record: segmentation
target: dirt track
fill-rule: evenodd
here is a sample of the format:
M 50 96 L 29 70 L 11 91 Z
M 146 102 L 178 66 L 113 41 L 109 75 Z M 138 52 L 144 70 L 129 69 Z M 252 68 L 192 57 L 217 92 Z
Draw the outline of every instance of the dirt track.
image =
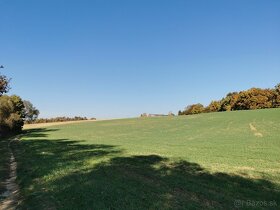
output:
M 17 183 L 16 184 L 17 172 L 17 163 L 15 159 L 14 155 L 10 146 L 10 143 L 14 141 L 18 141 L 17 137 L 9 142 L 10 158 L 10 172 L 9 177 L 5 182 L 6 190 L 3 194 L 3 195 L 1 196 L 6 198 L 0 202 L 0 210 L 14 210 L 18 204 L 19 200 L 19 187 Z

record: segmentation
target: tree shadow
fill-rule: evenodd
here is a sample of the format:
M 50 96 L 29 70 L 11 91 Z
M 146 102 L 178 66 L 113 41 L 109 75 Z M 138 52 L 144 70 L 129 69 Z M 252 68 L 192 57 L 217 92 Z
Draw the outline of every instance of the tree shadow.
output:
M 216 173 L 212 174 L 198 164 L 185 161 L 175 162 L 171 162 L 167 159 L 156 155 L 150 155 L 146 156 L 116 157 L 107 162 L 102 162 L 97 165 L 90 171 L 83 172 L 76 174 L 70 174 L 51 183 L 56 186 L 64 186 L 54 189 L 53 194 L 56 199 L 57 206 L 61 209 L 67 209 L 72 206 L 75 209 L 235 209 L 239 208 L 244 209 L 252 209 L 252 207 L 256 207 L 256 209 L 277 209 L 276 205 L 280 203 L 280 192 L 278 187 L 274 184 L 265 180 L 254 180 L 235 175 L 231 175 L 223 173 Z M 271 202 L 271 206 L 253 206 L 260 201 Z M 240 199 L 242 203 L 238 203 Z
M 280 204 L 280 191 L 279 186 L 264 179 L 252 179 L 225 173 L 211 173 L 198 164 L 185 161 L 174 162 L 166 158 L 157 155 L 125 156 L 122 150 L 115 146 L 98 144 L 86 144 L 82 141 L 63 139 L 52 140 L 43 139 L 39 140 L 26 140 L 19 143 L 13 143 L 18 163 L 18 178 L 24 199 L 18 209 L 121 209 L 247 209 L 278 209 Z M 267 205 L 258 205 L 254 202 L 273 202 Z M 242 203 L 235 202 L 240 199 Z
M 29 129 L 23 130 L 22 135 L 28 138 L 34 138 L 43 137 L 47 137 L 50 132 L 58 131 L 60 129 L 56 129 L 40 128 L 31 128 L 33 129 Z
M 8 146 L 8 139 L 1 139 L 0 142 L 0 203 L 3 198 L 2 195 L 6 190 L 5 182 L 9 177 L 9 172 L 10 164 L 9 166 L 10 160 L 10 154 Z

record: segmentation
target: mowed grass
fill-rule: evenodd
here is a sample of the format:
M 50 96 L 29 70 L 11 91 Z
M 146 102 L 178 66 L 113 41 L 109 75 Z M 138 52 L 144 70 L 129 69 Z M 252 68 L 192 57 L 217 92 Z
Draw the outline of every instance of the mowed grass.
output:
M 255 203 L 254 209 L 280 209 L 280 109 L 270 109 L 268 110 L 244 111 L 220 113 L 213 113 L 189 116 L 152 118 L 144 118 L 77 123 L 43 128 L 27 129 L 21 141 L 12 145 L 18 162 L 18 179 L 21 189 L 22 200 L 20 208 L 25 209 L 237 209 L 251 209 Z M 243 203 L 235 203 L 240 199 Z M 252 204 L 244 203 L 249 200 Z M 266 204 L 256 202 L 267 202 Z

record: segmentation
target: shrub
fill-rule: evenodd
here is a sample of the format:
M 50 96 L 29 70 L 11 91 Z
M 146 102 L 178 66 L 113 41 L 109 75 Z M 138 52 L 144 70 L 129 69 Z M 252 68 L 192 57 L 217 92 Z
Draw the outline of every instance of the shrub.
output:
M 204 107 L 203 105 L 198 103 L 199 104 L 195 104 L 187 106 L 183 112 L 180 113 L 184 115 L 198 114 L 204 112 Z
M 14 95 L 10 96 L 4 95 L 0 97 L 0 136 L 9 135 L 7 134 L 15 133 L 19 133 L 22 129 L 22 127 L 24 123 L 24 107 L 23 102 L 19 96 Z
M 32 103 L 29 101 L 24 100 L 23 102 L 24 104 L 25 120 L 26 121 L 30 123 L 37 119 L 39 114 L 40 113 L 38 109 L 35 108 L 37 107 L 34 107 Z

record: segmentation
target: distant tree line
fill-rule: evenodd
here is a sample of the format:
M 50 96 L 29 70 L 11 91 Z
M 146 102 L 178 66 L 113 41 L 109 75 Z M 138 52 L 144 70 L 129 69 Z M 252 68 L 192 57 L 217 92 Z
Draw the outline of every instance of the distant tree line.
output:
M 84 117 L 74 116 L 76 117 L 62 117 L 48 118 L 44 118 L 36 119 L 32 121 L 28 121 L 26 122 L 27 124 L 36 123 L 43 123 L 58 122 L 75 121 L 88 120 L 88 118 Z M 95 118 L 91 118 L 91 120 L 95 120 Z
M 225 97 L 220 100 L 216 101 L 212 101 L 209 105 L 205 107 L 200 103 L 187 106 L 183 111 L 179 110 L 178 115 L 189 115 L 202 113 L 217 112 L 225 111 L 246 110 L 262 109 L 271 108 L 276 108 L 280 107 L 280 83 L 273 88 L 271 89 L 252 88 L 244 91 L 228 93 Z

